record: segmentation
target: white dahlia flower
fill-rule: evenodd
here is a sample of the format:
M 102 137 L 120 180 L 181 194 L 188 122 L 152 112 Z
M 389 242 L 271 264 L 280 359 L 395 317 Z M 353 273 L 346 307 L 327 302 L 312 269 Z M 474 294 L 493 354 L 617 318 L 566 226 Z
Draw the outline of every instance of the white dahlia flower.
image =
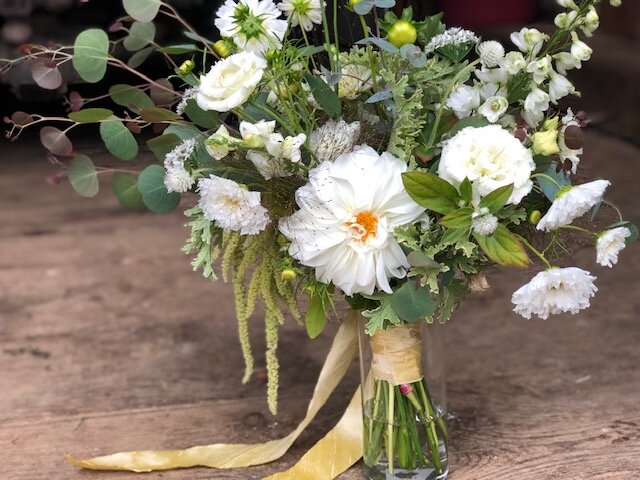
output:
M 322 24 L 322 12 L 323 2 L 320 0 L 283 0 L 278 6 L 279 9 L 284 12 L 294 27 L 299 25 L 306 31 L 311 31 L 315 24 Z
M 583 215 L 601 201 L 604 193 L 610 182 L 605 180 L 597 180 L 581 185 L 564 187 L 557 191 L 556 197 L 548 211 L 537 224 L 537 229 L 543 231 L 549 231 L 556 228 L 570 224 L 575 219 Z
M 437 175 L 457 187 L 467 178 L 471 181 L 475 200 L 487 195 L 500 187 L 513 184 L 514 189 L 508 203 L 517 204 L 531 191 L 533 184 L 530 178 L 531 173 L 536 170 L 531 151 L 523 146 L 521 142 L 498 124 L 479 128 L 469 127 L 463 129 L 459 132 L 445 144 L 442 152 Z
M 357 143 L 361 132 L 361 127 L 360 122 L 353 122 L 348 124 L 342 119 L 337 122 L 331 119 L 316 130 L 311 133 L 310 144 L 311 150 L 319 162 L 330 161 L 345 153 L 351 152 Z
M 613 267 L 618 261 L 618 254 L 624 249 L 626 245 L 625 239 L 632 235 L 631 231 L 625 227 L 618 227 L 601 233 L 599 234 L 596 242 L 597 256 L 597 263 L 602 266 Z
M 250 52 L 239 52 L 215 63 L 208 73 L 200 78 L 200 85 L 196 97 L 197 104 L 202 110 L 209 111 L 225 112 L 244 104 L 251 95 L 262 78 L 267 62 L 262 58 Z
M 262 53 L 272 48 L 280 48 L 283 39 L 287 28 L 287 21 L 280 19 L 281 13 L 272 0 L 227 0 L 216 13 L 215 25 L 219 30 L 222 37 L 232 38 L 235 44 L 242 50 L 249 52 Z
M 196 144 L 195 139 L 188 139 L 183 142 L 166 154 L 164 161 L 165 174 L 164 183 L 168 192 L 175 192 L 182 193 L 186 192 L 191 188 L 195 181 L 185 167 L 185 163 L 188 161 L 195 150 Z
M 514 311 L 525 318 L 530 319 L 533 314 L 542 319 L 547 319 L 550 314 L 569 313 L 576 314 L 581 310 L 590 307 L 590 298 L 598 291 L 593 282 L 597 279 L 588 272 L 576 267 L 554 268 L 539 273 L 528 283 L 515 292 L 512 297 L 512 302 L 515 306 Z
M 315 268 L 317 280 L 327 283 L 332 282 L 348 295 L 359 293 L 372 294 L 376 288 L 392 294 L 389 278 L 404 278 L 410 263 L 392 233 L 397 227 L 411 223 L 422 217 L 425 210 L 414 202 L 405 191 L 401 175 L 407 168 L 406 163 L 388 153 L 380 155 L 369 146 L 363 146 L 353 152 L 341 155 L 333 162 L 324 162 L 310 172 L 309 183 L 296 191 L 296 200 L 300 209 L 292 215 L 281 220 L 279 227 L 281 232 L 292 241 L 288 252 L 304 265 Z
M 203 212 L 205 218 L 216 223 L 220 227 L 225 230 L 238 231 L 244 235 L 254 235 L 264 230 L 269 222 L 268 212 L 261 204 L 261 193 L 248 191 L 233 181 L 212 175 L 207 178 L 200 179 L 198 183 L 198 190 L 200 195 L 199 206 Z

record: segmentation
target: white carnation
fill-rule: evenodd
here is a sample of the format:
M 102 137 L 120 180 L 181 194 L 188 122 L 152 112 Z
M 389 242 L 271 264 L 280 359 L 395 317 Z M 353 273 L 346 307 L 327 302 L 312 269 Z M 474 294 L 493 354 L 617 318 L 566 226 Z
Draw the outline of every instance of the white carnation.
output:
M 292 241 L 288 252 L 304 265 L 315 268 L 317 280 L 326 283 L 333 283 L 349 295 L 360 293 L 372 294 L 376 288 L 392 294 L 389 278 L 404 278 L 409 267 L 406 256 L 392 233 L 397 227 L 411 223 L 422 217 L 425 210 L 410 198 L 404 188 L 401 175 L 407 168 L 406 163 L 388 153 L 380 155 L 371 147 L 363 146 L 353 152 L 341 155 L 333 162 L 324 162 L 310 172 L 309 183 L 296 191 L 296 201 L 300 209 L 292 215 L 281 220 L 279 227 L 281 232 Z
M 220 227 L 225 230 L 238 231 L 244 235 L 254 235 L 264 230 L 269 222 L 268 212 L 261 204 L 261 196 L 259 192 L 252 192 L 243 188 L 234 181 L 211 175 L 210 177 L 201 179 L 198 183 L 198 190 L 200 194 L 199 206 L 203 212 L 205 218 L 216 223 Z
M 537 229 L 543 231 L 549 231 L 556 228 L 570 224 L 575 219 L 583 215 L 601 201 L 604 193 L 610 182 L 605 180 L 597 180 L 581 185 L 564 187 L 559 190 L 554 201 L 548 211 L 537 224 Z
M 357 143 L 360 135 L 361 129 L 360 122 L 354 122 L 347 124 L 343 119 L 337 122 L 334 120 L 328 120 L 325 124 L 312 132 L 310 140 L 310 147 L 318 162 L 330 161 L 345 153 L 351 152 Z
M 530 176 L 535 169 L 531 151 L 523 146 L 521 142 L 499 125 L 492 125 L 479 128 L 470 127 L 464 128 L 445 144 L 442 153 L 438 170 L 438 175 L 457 187 L 467 178 L 471 181 L 474 195 L 476 199 L 487 195 L 500 187 L 513 184 L 514 189 L 508 203 L 518 204 L 531 190 L 533 185 Z
M 454 112 L 458 118 L 464 118 L 470 116 L 474 110 L 480 107 L 481 102 L 479 89 L 463 84 L 458 87 L 449 97 L 446 102 L 446 106 Z
M 599 235 L 596 242 L 597 258 L 597 263 L 602 266 L 613 267 L 618 261 L 618 254 L 625 248 L 626 244 L 625 240 L 632 235 L 631 231 L 626 227 L 618 227 L 604 232 Z
M 200 85 L 196 96 L 196 100 L 200 108 L 206 111 L 212 110 L 224 113 L 245 103 L 251 95 L 262 78 L 267 62 L 262 58 L 250 52 L 239 52 L 215 63 L 208 73 L 200 78 Z
M 596 278 L 587 271 L 574 267 L 554 268 L 539 273 L 528 283 L 515 292 L 512 297 L 512 302 L 515 306 L 514 311 L 529 320 L 533 314 L 542 319 L 547 319 L 550 314 L 569 313 L 575 314 L 590 306 L 590 298 L 594 296 L 598 289 L 594 284 Z

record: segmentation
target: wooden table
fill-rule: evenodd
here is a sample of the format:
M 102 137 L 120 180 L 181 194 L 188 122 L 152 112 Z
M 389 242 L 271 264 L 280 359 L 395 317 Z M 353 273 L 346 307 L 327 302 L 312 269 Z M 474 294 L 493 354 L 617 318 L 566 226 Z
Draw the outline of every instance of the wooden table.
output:
M 352 372 L 317 419 L 282 460 L 266 466 L 237 471 L 189 470 L 145 475 L 81 472 L 64 463 L 63 454 L 93 455 L 128 449 L 175 448 L 214 442 L 259 442 L 289 433 L 302 416 L 335 327 L 313 343 L 293 321 L 281 330 L 281 413 L 273 419 L 266 408 L 264 370 L 258 369 L 252 383 L 241 386 L 242 360 L 237 345 L 230 289 L 222 284 L 215 287 L 190 270 L 189 261 L 178 252 L 186 237 L 181 212 L 160 216 L 123 211 L 106 190 L 93 200 L 81 200 L 65 185 L 55 188 L 45 185 L 41 176 L 48 168 L 38 147 L 25 143 L 2 146 L 0 233 L 0 480 L 155 480 L 254 479 L 287 467 L 337 421 L 357 383 L 357 371 Z M 511 313 L 510 296 L 533 272 L 497 272 L 490 277 L 491 291 L 468 300 L 447 328 L 451 446 L 451 480 L 640 479 L 640 280 L 640 243 L 625 250 L 615 270 L 596 268 L 592 248 L 575 252 L 576 264 L 596 272 L 600 290 L 591 309 L 580 315 L 525 321 Z M 614 182 L 612 197 L 633 221 L 640 221 L 637 205 L 640 151 L 627 144 L 593 133 L 588 138 L 586 163 Z M 258 333 L 252 335 L 261 366 L 263 341 Z M 360 479 L 358 466 L 340 478 Z M 259 315 L 252 322 L 259 332 Z

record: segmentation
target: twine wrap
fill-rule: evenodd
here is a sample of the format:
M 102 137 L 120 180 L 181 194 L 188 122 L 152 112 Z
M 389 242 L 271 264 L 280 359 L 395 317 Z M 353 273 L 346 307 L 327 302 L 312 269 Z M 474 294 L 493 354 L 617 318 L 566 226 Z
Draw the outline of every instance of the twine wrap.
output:
M 420 324 L 406 324 L 404 325 L 391 327 L 385 330 L 378 330 L 371 339 L 372 359 L 372 369 L 374 380 L 384 380 L 395 386 L 417 382 L 424 377 L 421 364 L 422 348 L 422 337 Z

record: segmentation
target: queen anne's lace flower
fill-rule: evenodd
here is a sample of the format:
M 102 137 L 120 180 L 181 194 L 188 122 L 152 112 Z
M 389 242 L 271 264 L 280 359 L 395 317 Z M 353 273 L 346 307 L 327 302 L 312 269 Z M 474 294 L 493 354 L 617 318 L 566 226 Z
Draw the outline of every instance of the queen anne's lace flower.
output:
M 618 254 L 626 247 L 625 239 L 632 235 L 631 231 L 625 227 L 619 227 L 604 232 L 599 235 L 596 242 L 597 256 L 597 263 L 602 266 L 613 267 L 618 261 Z
M 558 227 L 568 225 L 575 219 L 583 215 L 601 201 L 604 193 L 610 182 L 605 180 L 598 180 L 584 184 L 575 186 L 565 187 L 559 190 L 554 201 L 548 211 L 537 224 L 537 229 L 543 231 L 549 231 Z
M 216 13 L 215 25 L 219 30 L 222 36 L 231 38 L 240 49 L 249 52 L 262 53 L 272 48 L 279 48 L 287 28 L 287 21 L 279 19 L 281 13 L 272 0 L 227 0 Z
M 361 129 L 360 122 L 354 122 L 347 124 L 343 119 L 337 122 L 334 120 L 328 120 L 323 126 L 312 132 L 310 140 L 310 146 L 311 150 L 319 162 L 330 161 L 345 153 L 351 152 L 357 143 L 360 135 Z
M 531 191 L 533 184 L 530 177 L 535 167 L 531 151 L 523 146 L 521 142 L 499 125 L 492 125 L 479 128 L 470 127 L 464 128 L 446 143 L 443 149 L 437 175 L 457 187 L 467 178 L 471 181 L 475 199 L 485 196 L 500 187 L 513 184 L 514 189 L 508 203 L 517 204 Z
M 185 163 L 189 160 L 195 149 L 196 143 L 195 139 L 188 139 L 167 153 L 164 160 L 165 175 L 164 182 L 165 186 L 169 192 L 174 192 L 183 193 L 188 191 L 194 184 L 194 180 L 185 167 Z
M 212 175 L 208 178 L 199 179 L 198 190 L 200 195 L 199 206 L 207 220 L 213 221 L 224 230 L 238 231 L 243 235 L 254 235 L 264 230 L 269 222 L 268 212 L 261 204 L 261 193 L 248 191 L 233 181 Z
M 279 9 L 285 13 L 290 20 L 292 26 L 296 26 L 300 25 L 305 31 L 311 31 L 315 24 L 322 24 L 322 5 L 321 0 L 283 0 L 278 6 Z
M 590 298 L 594 296 L 598 289 L 594 284 L 596 278 L 587 271 L 574 267 L 554 268 L 539 273 L 528 283 L 515 292 L 512 297 L 512 302 L 515 306 L 514 311 L 529 320 L 533 314 L 542 319 L 547 319 L 550 314 L 569 313 L 575 314 L 590 306 Z
M 315 268 L 317 279 L 322 282 L 335 284 L 348 295 L 359 293 L 372 294 L 376 288 L 392 294 L 389 278 L 404 278 L 409 267 L 406 256 L 392 233 L 398 227 L 416 221 L 425 211 L 409 197 L 404 188 L 401 175 L 407 168 L 406 163 L 388 153 L 380 155 L 370 147 L 364 146 L 352 152 L 342 155 L 333 162 L 324 162 L 310 172 L 309 183 L 296 191 L 296 201 L 301 209 L 280 222 L 280 231 L 292 241 L 288 252 L 304 265 Z
M 440 48 L 453 45 L 458 45 L 468 43 L 476 43 L 480 40 L 474 32 L 457 27 L 448 29 L 444 32 L 433 37 L 425 48 L 426 53 L 431 53 Z

